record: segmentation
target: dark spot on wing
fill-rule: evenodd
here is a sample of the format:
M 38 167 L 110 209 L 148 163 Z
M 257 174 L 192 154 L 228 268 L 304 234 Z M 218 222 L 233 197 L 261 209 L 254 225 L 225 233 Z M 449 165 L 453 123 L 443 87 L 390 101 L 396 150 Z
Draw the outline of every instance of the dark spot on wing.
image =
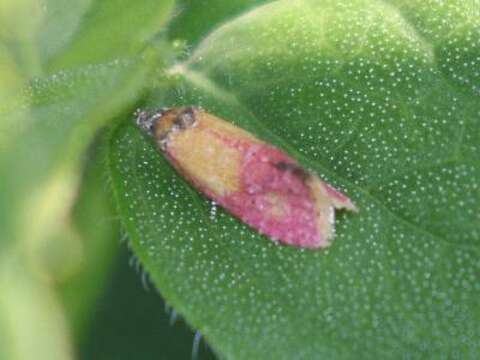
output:
M 187 107 L 178 115 L 174 121 L 174 125 L 175 125 L 180 129 L 185 129 L 192 126 L 196 121 L 195 107 Z
M 296 164 L 280 161 L 273 164 L 273 166 L 279 170 L 283 171 L 287 171 L 298 177 L 303 181 L 306 181 L 310 176 L 310 174 L 302 168 Z

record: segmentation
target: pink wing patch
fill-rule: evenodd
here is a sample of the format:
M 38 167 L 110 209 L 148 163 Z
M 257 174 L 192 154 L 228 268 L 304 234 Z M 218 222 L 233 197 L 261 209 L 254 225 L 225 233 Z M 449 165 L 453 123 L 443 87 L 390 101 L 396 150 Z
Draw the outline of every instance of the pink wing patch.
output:
M 334 207 L 343 207 L 354 210 L 353 206 L 348 198 L 314 176 L 300 168 L 294 160 L 278 149 L 269 145 L 252 143 L 244 144 L 240 147 L 243 154 L 243 161 L 240 172 L 241 186 L 241 191 L 233 193 L 216 200 L 223 206 L 246 223 L 272 238 L 283 243 L 300 247 L 316 248 L 328 246 L 333 235 Z M 322 194 L 315 195 L 315 191 L 323 191 L 312 186 L 315 182 L 326 191 Z

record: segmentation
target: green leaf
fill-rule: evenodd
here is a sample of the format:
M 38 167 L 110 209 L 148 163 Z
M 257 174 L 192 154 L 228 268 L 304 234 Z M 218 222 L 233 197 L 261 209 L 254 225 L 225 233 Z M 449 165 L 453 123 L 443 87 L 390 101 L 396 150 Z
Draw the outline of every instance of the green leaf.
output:
M 4 61 L 7 56 L 15 63 L 15 67 L 18 74 L 27 77 L 41 74 L 40 63 L 40 58 L 37 51 L 36 38 L 43 20 L 43 14 L 40 1 L 36 0 L 5 0 L 0 3 L 0 42 L 0 71 L 3 73 L 5 69 Z
M 59 274 L 51 270 L 70 266 L 71 256 L 55 257 L 52 249 L 73 249 L 68 246 L 76 243 L 75 233 L 70 232 L 67 223 L 79 184 L 84 153 L 99 128 L 126 106 L 130 106 L 141 92 L 149 68 L 147 62 L 136 61 L 102 65 L 37 81 L 29 89 L 34 106 L 29 108 L 26 103 L 2 114 L 2 125 L 6 130 L 0 160 L 0 224 L 2 231 L 0 242 L 2 257 L 0 261 L 1 289 L 12 284 L 19 285 L 9 289 L 0 305 L 0 326 L 6 333 L 1 335 L 9 339 L 8 359 L 68 359 L 71 352 L 66 324 L 60 303 L 49 280 L 55 280 Z M 49 331 L 44 332 L 47 323 Z
M 37 78 L 27 78 L 31 85 L 18 92 L 19 85 L 7 78 L 9 86 L 7 100 L 0 108 L 2 133 L 0 159 L 0 187 L 5 190 L 0 195 L 0 225 L 5 235 L 2 243 L 15 242 L 17 238 L 33 243 L 54 233 L 71 207 L 78 184 L 83 154 L 98 130 L 119 112 L 132 104 L 142 92 L 147 76 L 153 68 L 162 66 L 157 51 L 170 51 L 161 45 L 146 51 L 141 57 L 138 51 L 164 26 L 160 20 L 166 18 L 164 11 L 170 10 L 165 1 L 162 6 L 152 9 L 149 17 L 143 17 L 144 24 L 131 29 L 130 37 L 124 37 L 124 58 L 95 65 L 90 65 Z M 127 8 L 119 7 L 115 14 L 98 10 L 90 21 L 83 21 L 81 29 L 88 35 L 78 35 L 69 50 L 63 53 L 75 59 L 69 62 L 63 58 L 62 63 L 67 67 L 76 67 L 81 59 L 77 42 L 91 45 L 97 43 L 92 28 L 95 15 L 104 19 L 102 24 L 111 23 L 126 11 L 125 19 L 134 14 Z M 2 61 L 8 65 L 2 73 L 13 73 L 16 54 L 5 39 L 6 56 L 2 56 Z M 94 3 L 102 9 L 112 9 L 112 2 L 102 0 Z M 17 9 L 10 4 L 10 12 L 18 15 L 26 5 Z M 109 29 L 97 25 L 96 30 L 100 33 Z M 92 50 L 88 48 L 83 50 L 86 57 Z M 20 34 L 32 32 L 16 30 Z M 38 23 L 39 19 L 26 23 Z M 110 28 L 111 35 L 116 33 Z M 18 82 L 26 81 L 22 78 Z
M 68 48 L 76 33 L 84 27 L 84 18 L 88 12 L 95 0 L 77 0 L 72 2 L 68 2 L 56 0 L 43 0 L 42 3 L 44 11 L 44 16 L 41 28 L 37 35 L 38 51 L 43 64 L 47 63 L 64 50 L 64 48 Z
M 82 24 L 69 44 L 65 48 L 64 52 L 51 61 L 49 67 L 51 71 L 84 64 L 112 61 L 138 54 L 153 38 L 157 34 L 162 31 L 166 20 L 173 6 L 174 0 L 145 0 L 140 3 L 126 0 L 95 0 L 82 19 Z
M 263 3 L 269 2 L 266 0 L 236 0 L 232 1 L 216 0 L 209 0 L 207 5 L 204 1 L 188 0 L 181 0 L 177 2 L 177 15 L 172 20 L 168 30 L 169 36 L 174 39 L 187 41 L 188 45 L 196 45 L 203 36 L 209 31 L 223 22 L 245 11 Z
M 209 35 L 186 61 L 170 70 L 180 82 L 169 92 L 153 94 L 149 106 L 199 105 L 286 150 L 307 167 L 350 195 L 361 211 L 357 214 L 340 214 L 337 220 L 337 237 L 328 251 L 314 251 L 276 245 L 221 210 L 214 212 L 206 199 L 184 181 L 130 121 L 118 127 L 111 141 L 110 165 L 117 201 L 135 252 L 168 302 L 205 336 L 216 351 L 227 358 L 251 359 L 256 358 L 478 358 L 480 354 L 479 260 L 480 230 L 480 160 L 478 156 L 480 140 L 480 3 L 459 1 L 306 1 L 283 0 L 259 7 L 227 23 Z
M 0 304 L 1 356 L 11 359 L 70 359 L 72 355 L 70 334 L 54 283 L 76 268 L 82 232 L 71 225 L 71 213 L 82 178 L 86 152 L 101 127 L 114 120 L 116 115 L 131 107 L 142 94 L 151 73 L 160 68 L 171 49 L 158 41 L 153 42 L 164 25 L 173 1 L 145 2 L 144 6 L 132 6 L 130 2 L 101 0 L 76 4 L 69 7 L 69 26 L 63 26 L 65 18 L 52 20 L 52 13 L 61 8 L 66 13 L 65 6 L 51 0 L 44 2 L 30 0 L 8 1 L 0 3 L 0 69 L 2 102 L 0 106 L 0 286 L 2 293 Z M 95 204 L 91 203 L 88 211 L 93 215 Z M 64 36 L 58 35 L 58 27 L 65 30 Z M 101 253 L 102 246 L 96 244 L 95 250 Z M 89 285 L 93 287 L 95 280 L 91 277 Z M 84 301 L 89 297 L 86 293 L 81 296 Z M 90 4 L 86 15 L 82 16 Z
M 112 271 L 112 267 L 120 246 L 120 223 L 114 213 L 113 202 L 111 198 L 111 192 L 106 184 L 105 157 L 105 151 L 97 144 L 89 150 L 89 161 L 84 172 L 82 184 L 72 214 L 71 228 L 76 234 L 76 246 L 71 246 L 66 250 L 61 241 L 56 243 L 56 249 L 51 249 L 54 254 L 60 253 L 64 257 L 72 253 L 71 247 L 76 250 L 77 258 L 70 256 L 70 265 L 56 270 L 58 286 L 65 307 L 65 311 L 74 334 L 74 338 L 77 344 L 81 344 L 88 335 L 87 330 L 95 315 L 96 302 Z M 106 134 L 102 134 L 98 140 L 102 140 Z
M 0 286 L 2 293 L 0 300 L 0 355 L 2 359 L 41 359 L 64 360 L 69 359 L 72 351 L 68 336 L 69 332 L 60 305 L 53 289 L 48 283 L 39 281 L 37 274 L 33 273 L 26 258 L 21 256 L 15 251 L 2 251 L 0 258 Z
M 59 220 L 71 207 L 77 184 L 84 152 L 99 128 L 118 111 L 127 106 L 140 94 L 148 68 L 147 63 L 139 61 L 132 61 L 123 63 L 102 65 L 37 81 L 29 89 L 34 106 L 30 109 L 15 110 L 4 113 L 8 137 L 4 144 L 5 150 L 0 155 L 0 183 L 3 189 L 11 189 L 1 195 L 11 200 L 0 202 L 7 207 L 2 215 L 3 229 L 7 231 L 12 228 L 10 239 L 23 238 L 31 242 L 54 232 L 53 228 L 60 224 Z M 30 223 L 26 228 L 25 222 Z M 115 96 L 111 95 L 115 89 Z
M 101 299 L 96 305 L 95 314 L 88 338 L 81 343 L 79 359 L 89 360 L 98 358 L 100 353 L 102 359 L 128 360 L 177 359 L 191 359 L 194 334 L 184 322 L 176 316 L 175 312 L 165 304 L 148 280 L 148 275 L 142 271 L 137 259 L 133 258 L 131 253 L 126 246 L 122 246 L 116 263 L 115 270 Z M 216 358 L 202 341 L 198 350 L 197 360 L 212 360 Z

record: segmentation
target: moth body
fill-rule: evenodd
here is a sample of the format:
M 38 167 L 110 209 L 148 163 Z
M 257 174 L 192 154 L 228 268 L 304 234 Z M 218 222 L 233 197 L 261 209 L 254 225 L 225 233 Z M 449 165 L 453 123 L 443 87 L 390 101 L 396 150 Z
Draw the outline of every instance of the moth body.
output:
M 258 231 L 276 241 L 293 246 L 311 248 L 323 248 L 329 246 L 334 236 L 335 209 L 357 210 L 349 198 L 318 178 L 314 173 L 305 170 L 292 158 L 280 149 L 260 140 L 250 133 L 201 109 L 192 107 L 180 107 L 149 112 L 145 111 L 137 113 L 137 125 L 154 137 L 160 149 L 171 164 L 201 192 L 238 218 Z

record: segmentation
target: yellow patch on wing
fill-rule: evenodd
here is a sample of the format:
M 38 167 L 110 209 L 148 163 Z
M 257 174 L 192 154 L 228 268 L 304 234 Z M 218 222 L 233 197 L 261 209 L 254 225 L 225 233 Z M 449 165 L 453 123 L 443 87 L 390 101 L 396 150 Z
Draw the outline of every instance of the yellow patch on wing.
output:
M 210 132 L 200 127 L 195 127 L 176 132 L 170 135 L 168 146 L 168 150 L 175 158 L 185 173 L 197 182 L 219 196 L 223 196 L 228 193 L 240 191 L 240 169 L 242 157 L 240 152 L 236 149 L 228 146 L 219 138 Z
M 198 123 L 196 127 L 208 129 L 227 138 L 234 140 L 244 140 L 253 141 L 258 143 L 262 143 L 260 140 L 248 132 L 224 120 L 213 115 L 207 113 L 203 111 L 197 111 L 197 119 Z

